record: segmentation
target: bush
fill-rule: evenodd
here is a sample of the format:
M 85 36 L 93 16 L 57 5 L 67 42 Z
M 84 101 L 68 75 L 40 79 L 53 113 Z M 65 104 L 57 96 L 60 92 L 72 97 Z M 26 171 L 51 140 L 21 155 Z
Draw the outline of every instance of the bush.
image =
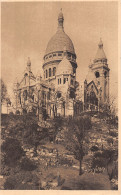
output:
M 16 174 L 9 176 L 6 180 L 4 184 L 4 189 L 7 190 L 38 190 L 39 188 L 39 179 L 35 173 L 34 174 L 30 172 L 26 172 L 28 171 L 24 172 L 20 172 Z
M 113 137 L 117 137 L 117 133 L 113 131 L 111 131 L 110 130 L 109 135 Z
M 1 150 L 4 154 L 4 160 L 5 164 L 11 166 L 15 166 L 20 159 L 24 154 L 24 152 L 21 146 L 19 141 L 16 139 L 11 138 L 7 138 L 5 142 L 4 141 L 1 147 Z
M 10 178 L 12 177 L 8 178 L 7 178 L 4 184 L 4 189 L 7 190 L 14 190 L 15 188 L 16 182 L 16 178 Z
M 15 114 L 12 112 L 13 111 L 9 112 L 9 115 L 13 116 Z
M 107 164 L 104 158 L 93 158 L 92 163 L 92 168 L 101 167 L 106 167 Z
M 10 174 L 10 168 L 8 166 L 4 166 L 2 163 L 1 171 L 1 175 L 5 176 L 9 176 Z
M 36 169 L 37 167 L 35 163 L 26 157 L 24 158 L 23 158 L 20 164 L 22 170 L 28 171 L 32 171 Z
M 110 144 L 112 143 L 113 145 L 113 138 L 107 138 L 107 143 Z
M 103 156 L 102 152 L 97 152 L 94 154 L 94 158 L 99 158 L 103 157 Z
M 98 151 L 100 149 L 96 146 L 92 146 L 91 149 L 92 152 Z
M 20 111 L 18 110 L 16 110 L 16 115 L 20 115 Z
M 62 157 L 60 157 L 59 160 L 59 164 L 62 165 L 72 166 L 73 162 L 70 160 L 66 158 Z
M 114 162 L 112 161 L 116 160 L 118 153 L 117 155 L 117 151 L 113 150 L 103 150 L 103 152 L 96 152 L 94 155 L 92 162 L 92 168 L 95 168 L 96 166 L 99 167 L 106 167 L 109 162 Z

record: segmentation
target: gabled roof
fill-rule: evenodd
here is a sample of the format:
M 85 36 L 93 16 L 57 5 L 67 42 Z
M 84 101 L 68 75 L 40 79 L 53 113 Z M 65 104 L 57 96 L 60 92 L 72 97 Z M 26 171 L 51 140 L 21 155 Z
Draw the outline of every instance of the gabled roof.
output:
M 96 86 L 94 81 L 92 80 L 91 82 L 87 84 L 87 87 L 89 87 L 92 83 L 97 91 L 98 93 L 98 89 L 97 86 Z

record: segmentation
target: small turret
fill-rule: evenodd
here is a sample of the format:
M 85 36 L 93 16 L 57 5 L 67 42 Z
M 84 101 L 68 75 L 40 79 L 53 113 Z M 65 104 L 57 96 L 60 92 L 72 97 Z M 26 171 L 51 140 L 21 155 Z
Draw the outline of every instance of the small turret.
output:
M 100 39 L 100 43 L 99 41 L 97 53 L 94 60 L 94 63 L 99 61 L 104 62 L 108 63 L 107 62 L 107 59 L 105 53 L 103 49 L 103 43 L 101 37 Z

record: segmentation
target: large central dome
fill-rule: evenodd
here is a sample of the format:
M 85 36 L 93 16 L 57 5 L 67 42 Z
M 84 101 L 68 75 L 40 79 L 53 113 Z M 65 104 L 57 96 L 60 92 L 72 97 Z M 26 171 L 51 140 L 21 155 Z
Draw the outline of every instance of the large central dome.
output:
M 74 47 L 72 42 L 68 35 L 66 35 L 66 33 L 62 30 L 58 30 L 56 34 L 51 38 L 47 46 L 46 50 L 46 54 L 47 54 L 58 51 L 63 51 L 64 47 L 66 47 L 67 51 L 71 53 L 75 54 Z
M 66 47 L 66 50 L 71 53 L 74 54 L 75 54 L 75 52 L 73 44 L 71 40 L 68 35 L 64 32 L 63 24 L 64 18 L 62 12 L 61 12 L 58 17 L 58 28 L 56 34 L 52 37 L 48 43 L 45 54 L 46 55 L 50 53 L 61 51 L 63 51 L 64 47 Z

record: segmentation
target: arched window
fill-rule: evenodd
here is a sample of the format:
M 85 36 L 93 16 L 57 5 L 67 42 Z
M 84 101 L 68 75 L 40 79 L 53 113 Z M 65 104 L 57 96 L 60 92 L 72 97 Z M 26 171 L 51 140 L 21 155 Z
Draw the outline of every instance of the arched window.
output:
M 96 79 L 97 78 L 101 77 L 100 76 L 99 72 L 95 72 Z
M 49 68 L 49 77 L 51 77 L 51 68 Z
M 95 102 L 96 96 L 94 91 L 93 91 L 91 92 L 90 93 L 90 103 L 95 104 Z
M 107 72 L 105 70 L 104 75 L 105 79 L 107 76 Z
M 57 94 L 57 98 L 60 98 L 61 96 L 61 92 L 58 91 Z
M 55 55 L 57 54 L 53 54 L 53 57 L 57 56 Z
M 48 77 L 48 73 L 46 69 L 46 79 Z
M 75 98 L 75 94 L 74 91 L 70 90 L 70 98 Z
M 73 85 L 73 80 L 71 78 L 71 85 Z
M 71 54 L 69 52 L 68 57 L 71 58 Z
M 24 100 L 27 100 L 27 90 L 24 90 L 23 94 Z
M 60 85 L 61 83 L 61 77 L 60 79 Z
M 55 76 L 56 71 L 56 67 L 54 67 L 53 70 L 53 76 Z
M 64 85 L 66 82 L 66 78 L 64 78 L 63 83 Z
M 58 80 L 58 86 L 59 84 L 59 78 Z
M 50 100 L 50 90 L 47 94 L 47 99 Z
M 20 105 L 21 103 L 21 95 L 20 97 Z
M 45 70 L 44 72 L 44 80 L 45 78 Z

